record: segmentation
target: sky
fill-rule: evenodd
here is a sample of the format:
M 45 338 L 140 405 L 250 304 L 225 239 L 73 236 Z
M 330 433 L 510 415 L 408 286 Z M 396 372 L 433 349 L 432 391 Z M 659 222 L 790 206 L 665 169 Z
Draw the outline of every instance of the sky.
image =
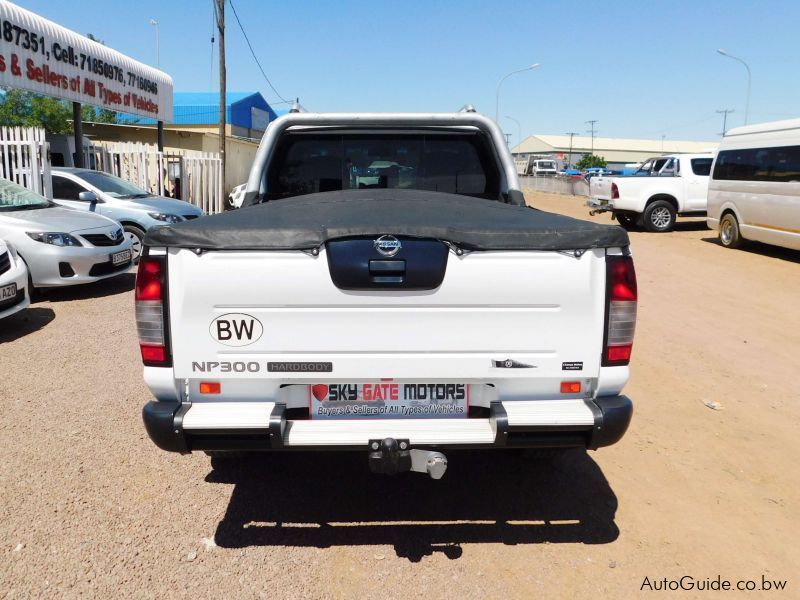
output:
M 310 111 L 455 111 L 467 102 L 486 115 L 495 116 L 497 82 L 507 73 L 537 62 L 540 68 L 511 76 L 501 86 L 499 123 L 516 145 L 520 135 L 576 133 L 589 136 L 587 120 L 596 119 L 596 136 L 711 141 L 719 139 L 723 118 L 716 110 L 733 109 L 727 128 L 744 123 L 747 78 L 744 66 L 715 52 L 719 47 L 747 61 L 753 71 L 749 123 L 799 117 L 800 79 L 796 74 L 800 58 L 800 3 L 793 0 L 673 0 L 669 2 L 615 1 L 598 2 L 431 0 L 382 1 L 232 0 L 266 75 L 283 98 L 297 98 Z M 156 32 L 149 19 L 160 21 L 160 67 L 174 78 L 175 91 L 218 91 L 217 44 L 212 48 L 213 0 L 69 0 L 19 0 L 18 4 L 79 33 L 91 33 L 111 47 L 145 63 L 156 65 Z M 228 3 L 226 10 L 227 87 L 231 91 L 260 91 L 269 103 L 280 101 L 257 68 Z

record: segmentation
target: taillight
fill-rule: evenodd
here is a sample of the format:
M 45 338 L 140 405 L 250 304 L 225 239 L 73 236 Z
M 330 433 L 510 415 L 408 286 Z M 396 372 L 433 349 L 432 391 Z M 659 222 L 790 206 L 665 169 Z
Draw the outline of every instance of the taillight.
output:
M 638 297 L 636 277 L 632 258 L 628 256 L 606 256 L 607 281 L 606 322 L 605 344 L 602 365 L 607 366 L 629 365 L 634 337 Z
M 611 199 L 619 199 L 619 190 L 617 184 L 613 183 L 611 185 Z
M 153 366 L 166 367 L 171 366 L 171 357 L 169 352 L 165 313 L 166 287 L 166 256 L 143 256 L 140 261 L 137 274 L 135 288 L 135 308 L 137 328 L 142 359 L 145 366 Z

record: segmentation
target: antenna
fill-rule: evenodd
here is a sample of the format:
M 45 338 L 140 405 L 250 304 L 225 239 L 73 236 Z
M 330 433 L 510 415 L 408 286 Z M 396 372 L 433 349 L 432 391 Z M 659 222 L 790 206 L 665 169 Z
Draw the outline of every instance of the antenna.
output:
M 299 98 L 296 98 L 291 107 L 289 111 L 291 113 L 304 113 L 308 112 L 299 102 Z

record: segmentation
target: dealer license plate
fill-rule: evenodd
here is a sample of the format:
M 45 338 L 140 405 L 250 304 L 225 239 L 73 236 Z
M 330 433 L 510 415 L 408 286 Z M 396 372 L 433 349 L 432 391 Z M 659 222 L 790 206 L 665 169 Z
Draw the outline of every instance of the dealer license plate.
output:
M 467 416 L 469 404 L 469 385 L 465 383 L 431 383 L 378 382 L 374 383 L 319 383 L 308 386 L 310 414 L 312 419 L 410 418 L 462 418 Z
M 17 287 L 16 282 L 5 286 L 0 287 L 0 301 L 10 299 L 15 297 L 17 293 Z
M 111 260 L 113 265 L 117 266 L 130 261 L 131 259 L 131 250 L 125 250 L 115 253 L 111 254 Z

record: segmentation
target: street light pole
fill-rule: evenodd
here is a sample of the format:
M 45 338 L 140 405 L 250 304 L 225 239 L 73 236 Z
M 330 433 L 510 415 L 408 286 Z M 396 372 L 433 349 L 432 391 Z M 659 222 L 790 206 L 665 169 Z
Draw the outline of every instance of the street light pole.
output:
M 518 146 L 520 145 L 522 140 L 521 135 L 521 125 L 519 121 L 513 117 L 506 115 L 506 118 L 515 122 L 517 126 L 518 132 Z
M 509 77 L 515 74 L 539 68 L 540 64 L 536 63 L 522 69 L 517 70 L 510 72 L 501 78 L 498 82 L 496 90 L 496 105 L 495 122 L 497 123 L 499 119 L 499 110 L 500 92 L 502 83 Z
M 159 21 L 151 18 L 149 21 L 150 25 L 155 27 L 156 33 L 156 64 L 157 68 L 160 68 L 160 38 Z
M 747 72 L 747 89 L 744 120 L 744 124 L 748 125 L 749 110 L 751 87 L 751 70 L 748 64 L 741 58 L 731 55 L 724 49 L 718 49 L 717 52 L 721 55 L 729 58 L 741 63 L 745 68 Z

